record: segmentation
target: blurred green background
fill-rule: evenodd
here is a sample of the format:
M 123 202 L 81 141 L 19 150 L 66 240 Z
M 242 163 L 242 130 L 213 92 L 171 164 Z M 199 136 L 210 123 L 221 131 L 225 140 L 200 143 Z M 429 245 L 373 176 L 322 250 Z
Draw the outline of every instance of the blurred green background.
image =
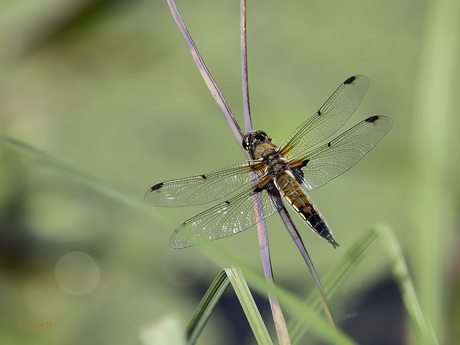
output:
M 187 322 L 204 291 L 221 268 L 196 248 L 177 251 L 170 249 L 168 239 L 176 225 L 205 208 L 150 209 L 143 204 L 143 194 L 151 185 L 165 180 L 204 173 L 245 159 L 198 72 L 165 1 L 43 0 L 35 1 L 4 0 L 0 4 L 0 133 L 22 141 L 70 163 L 127 196 L 119 200 L 65 174 L 11 150 L 0 149 L 0 227 L 0 344 L 138 344 L 141 328 L 173 312 Z M 320 276 L 339 263 L 344 252 L 375 223 L 386 223 L 395 230 L 410 266 L 424 311 L 433 325 L 441 342 L 453 344 L 459 335 L 455 325 L 460 322 L 458 207 L 459 140 L 455 133 L 459 125 L 458 15 L 460 6 L 454 1 L 330 1 L 260 1 L 248 3 L 249 82 L 254 129 L 264 129 L 278 144 L 309 115 L 313 114 L 339 85 L 352 74 L 366 74 L 371 80 L 371 88 L 347 127 L 371 115 L 383 114 L 393 118 L 395 127 L 370 154 L 351 170 L 310 195 L 330 225 L 341 248 L 334 250 L 295 218 Z M 242 114 L 238 1 L 178 1 L 177 5 L 194 40 L 241 126 Z M 396 340 L 385 344 L 410 344 L 412 335 L 397 295 L 386 302 L 387 293 L 375 293 L 381 286 L 392 285 L 384 247 L 376 245 L 330 303 L 339 324 L 364 317 L 352 308 L 371 296 L 382 305 L 396 303 L 397 318 L 378 309 L 368 309 L 364 315 L 368 324 L 351 335 L 363 344 L 379 344 L 364 337 L 369 333 L 394 335 Z M 267 221 L 276 283 L 302 297 L 314 289 L 305 265 L 276 215 Z M 212 244 L 235 253 L 250 267 L 262 272 L 255 228 Z M 239 340 L 224 308 L 212 317 L 201 344 L 234 344 Z M 52 329 L 17 329 L 20 321 L 35 323 L 52 321 Z M 267 322 L 271 322 L 265 300 L 259 303 Z

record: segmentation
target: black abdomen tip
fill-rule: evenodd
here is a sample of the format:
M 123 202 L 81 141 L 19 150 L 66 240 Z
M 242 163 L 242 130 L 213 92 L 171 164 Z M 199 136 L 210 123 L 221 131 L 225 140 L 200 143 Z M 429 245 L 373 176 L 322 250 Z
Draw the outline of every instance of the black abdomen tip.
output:
M 340 246 L 334 239 L 330 239 L 332 240 L 329 240 L 329 243 L 335 248 L 340 247 Z

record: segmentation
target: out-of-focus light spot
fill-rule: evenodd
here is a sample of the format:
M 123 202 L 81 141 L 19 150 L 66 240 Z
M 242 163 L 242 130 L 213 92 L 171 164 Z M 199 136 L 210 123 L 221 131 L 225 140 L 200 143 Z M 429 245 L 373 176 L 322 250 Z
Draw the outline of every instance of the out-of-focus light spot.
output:
M 83 295 L 89 293 L 95 288 L 99 281 L 100 273 L 98 266 L 94 260 L 87 254 L 83 252 L 70 252 L 65 255 L 57 262 L 55 272 L 56 281 L 63 290 L 69 294 L 74 295 Z
M 162 318 L 161 319 L 146 325 L 139 330 L 139 337 L 143 344 L 184 344 L 185 342 L 182 331 L 184 326 L 183 326 L 180 318 L 176 315 L 170 314 L 172 315 L 167 315 Z

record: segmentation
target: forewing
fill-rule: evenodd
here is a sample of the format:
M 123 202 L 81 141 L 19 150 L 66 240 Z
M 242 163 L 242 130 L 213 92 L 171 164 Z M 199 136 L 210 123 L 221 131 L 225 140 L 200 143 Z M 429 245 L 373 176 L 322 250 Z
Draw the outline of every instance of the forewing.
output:
M 178 207 L 198 205 L 214 201 L 222 198 L 236 191 L 244 188 L 248 189 L 251 185 L 250 171 L 255 170 L 262 169 L 261 163 L 255 162 L 245 162 L 237 164 L 206 174 L 163 182 L 155 185 L 148 190 L 145 195 L 145 200 L 153 206 L 162 207 Z
M 255 193 L 253 189 L 249 190 L 245 189 L 234 197 L 227 200 L 191 218 L 183 223 L 175 230 L 170 239 L 170 244 L 172 248 L 177 249 L 188 247 L 207 241 L 214 240 L 232 235 L 242 231 L 256 224 L 256 219 L 261 220 L 270 216 L 277 212 L 283 205 L 275 205 L 271 199 L 269 193 L 265 190 Z M 256 203 L 256 208 L 254 208 L 253 195 L 255 194 L 260 195 L 262 207 Z
M 360 103 L 369 86 L 369 80 L 366 76 L 358 75 L 349 78 L 338 87 L 337 89 L 317 112 L 298 127 L 284 140 L 280 147 L 279 152 L 284 156 L 294 156 L 300 151 L 310 148 L 329 137 L 342 127 L 356 109 Z
M 321 146 L 304 154 L 300 153 L 300 157 L 294 157 L 289 163 L 289 167 L 301 169 L 303 173 L 305 186 L 310 190 L 316 189 L 343 173 L 354 165 L 378 143 L 392 127 L 393 121 L 389 118 L 385 116 L 372 116 L 356 125 L 328 143 Z

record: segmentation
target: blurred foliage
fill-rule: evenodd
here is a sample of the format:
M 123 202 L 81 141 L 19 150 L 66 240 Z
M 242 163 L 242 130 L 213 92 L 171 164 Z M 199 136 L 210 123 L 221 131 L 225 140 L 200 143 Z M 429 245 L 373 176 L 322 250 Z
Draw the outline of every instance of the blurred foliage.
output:
M 249 2 L 248 9 L 249 84 L 254 127 L 263 129 L 279 143 L 308 116 L 316 111 L 342 81 L 354 74 L 366 74 L 372 85 L 349 125 L 374 114 L 385 114 L 393 118 L 395 127 L 370 154 L 353 169 L 311 194 L 342 247 L 350 247 L 374 222 L 386 222 L 394 228 L 415 276 L 416 289 L 423 294 L 422 302 L 432 300 L 439 304 L 434 309 L 427 303 L 429 316 L 441 341 L 459 338 L 460 301 L 458 211 L 459 142 L 452 129 L 458 128 L 458 85 L 454 82 L 422 92 L 420 85 L 433 86 L 428 71 L 443 46 L 429 46 L 439 22 L 429 20 L 438 11 L 432 2 L 408 1 L 334 1 Z M 51 154 L 94 177 L 142 202 L 143 194 L 151 185 L 164 180 L 203 173 L 244 159 L 201 78 L 164 1 L 54 0 L 27 1 L 9 0 L 0 2 L 0 116 L 1 132 Z M 19 344 L 122 344 L 139 342 L 139 330 L 172 311 L 180 313 L 186 320 L 221 267 L 202 256 L 199 248 L 172 252 L 167 241 L 174 227 L 203 208 L 172 210 L 131 207 L 68 176 L 11 151 L 2 148 L 0 178 L 2 185 L 0 196 L 0 343 Z M 202 55 L 238 120 L 242 121 L 239 38 L 239 1 L 178 1 L 178 7 Z M 268 224 L 276 282 L 303 297 L 313 288 L 301 258 L 277 217 L 271 217 Z M 343 285 L 331 302 L 339 319 L 349 318 L 349 310 L 364 293 L 387 275 L 390 263 L 382 259 L 381 249 L 373 250 Z M 86 252 L 98 265 L 101 280 L 91 293 L 73 296 L 62 289 L 56 281 L 55 268 L 61 257 L 72 251 Z M 342 249 L 334 250 L 296 219 L 320 276 L 342 259 Z M 236 253 L 249 266 L 261 271 L 256 232 L 251 230 L 211 245 Z M 215 314 L 203 334 L 202 344 L 233 344 L 236 338 L 223 315 Z M 445 127 L 422 126 L 424 100 L 448 102 L 429 112 L 435 126 L 439 117 Z M 19 320 L 31 323 L 53 321 L 52 329 L 17 329 Z M 449 81 L 459 79 L 458 63 L 438 62 L 448 68 Z M 459 61 L 454 36 L 445 36 L 455 61 Z M 443 169 L 424 170 L 435 163 L 440 151 L 444 156 Z M 442 184 L 424 184 L 427 170 L 431 179 Z M 427 260 L 436 264 L 425 273 Z M 431 52 L 435 58 L 427 62 L 423 57 Z M 458 5 L 446 11 L 458 15 Z M 448 91 L 447 99 L 436 94 Z M 349 304 L 333 302 L 345 299 Z

